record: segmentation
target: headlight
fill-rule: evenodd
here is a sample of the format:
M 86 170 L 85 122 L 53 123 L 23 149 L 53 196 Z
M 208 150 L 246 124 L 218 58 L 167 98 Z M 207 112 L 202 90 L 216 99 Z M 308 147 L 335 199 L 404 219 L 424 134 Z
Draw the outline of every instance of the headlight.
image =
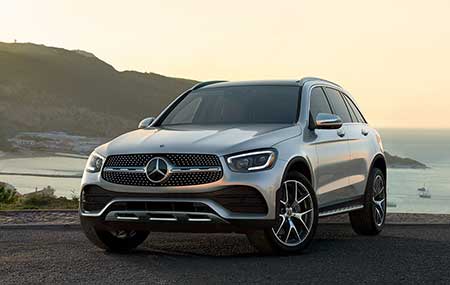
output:
M 231 170 L 237 172 L 249 172 L 262 170 L 269 169 L 274 165 L 276 158 L 277 152 L 273 149 L 266 150 L 256 151 L 235 155 L 231 155 L 226 158 L 227 163 Z
M 100 171 L 102 167 L 104 160 L 105 159 L 101 156 L 95 153 L 92 153 L 89 158 L 86 167 L 86 171 L 88 172 L 95 173 Z

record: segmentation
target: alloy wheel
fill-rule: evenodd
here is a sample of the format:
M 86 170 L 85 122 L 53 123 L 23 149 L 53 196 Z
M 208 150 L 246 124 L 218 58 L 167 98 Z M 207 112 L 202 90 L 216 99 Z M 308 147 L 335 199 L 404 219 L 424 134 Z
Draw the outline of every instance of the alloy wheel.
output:
M 381 175 L 377 175 L 374 180 L 373 185 L 373 195 L 372 199 L 374 212 L 374 216 L 376 225 L 379 227 L 384 223 L 386 212 L 386 198 L 385 185 L 383 177 Z
M 314 206 L 312 197 L 305 185 L 298 181 L 294 180 L 288 180 L 283 183 L 282 196 L 279 202 L 280 211 L 277 223 L 272 229 L 272 231 L 276 239 L 282 244 L 289 247 L 299 246 L 308 236 L 312 228 L 314 220 Z
M 126 239 L 131 238 L 136 235 L 136 232 L 132 230 L 133 231 L 118 230 L 110 232 L 112 235 L 119 239 Z

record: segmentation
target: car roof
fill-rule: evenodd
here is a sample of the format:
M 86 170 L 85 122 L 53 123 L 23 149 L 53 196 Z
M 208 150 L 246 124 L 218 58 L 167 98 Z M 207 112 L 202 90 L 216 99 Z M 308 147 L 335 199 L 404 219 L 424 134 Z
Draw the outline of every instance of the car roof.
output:
M 267 86 L 272 85 L 291 86 L 299 86 L 298 80 L 254 80 L 252 81 L 228 81 L 218 82 L 206 85 L 207 86 L 202 87 L 202 89 L 211 88 L 223 87 L 244 86 Z
M 290 80 L 264 80 L 242 81 L 217 81 L 203 82 L 196 85 L 193 89 L 199 89 L 199 88 L 203 89 L 212 88 L 226 87 L 241 86 L 303 86 L 306 82 L 313 81 L 324 82 L 340 87 L 339 85 L 330 81 L 314 77 L 305 77 L 300 80 L 296 79 Z

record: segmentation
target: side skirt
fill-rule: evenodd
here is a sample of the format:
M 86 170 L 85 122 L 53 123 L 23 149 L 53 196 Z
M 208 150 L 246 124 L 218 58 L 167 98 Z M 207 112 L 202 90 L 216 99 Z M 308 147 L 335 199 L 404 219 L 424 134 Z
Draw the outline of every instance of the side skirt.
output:
M 345 213 L 350 212 L 356 210 L 362 209 L 364 207 L 363 202 L 364 196 L 362 195 L 350 200 L 338 203 L 333 205 L 322 207 L 319 208 L 319 217 L 324 217 Z

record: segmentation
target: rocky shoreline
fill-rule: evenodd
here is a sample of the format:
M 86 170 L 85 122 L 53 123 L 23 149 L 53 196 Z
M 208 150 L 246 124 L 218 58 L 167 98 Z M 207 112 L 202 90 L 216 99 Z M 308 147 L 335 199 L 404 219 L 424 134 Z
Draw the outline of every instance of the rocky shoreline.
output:
M 0 225 L 50 225 L 79 225 L 78 210 L 23 210 L 19 211 L 0 211 Z M 421 214 L 399 213 L 388 213 L 387 220 L 387 224 L 445 224 L 450 225 L 450 215 L 446 214 Z M 320 219 L 320 223 L 349 223 L 348 215 L 344 214 Z

